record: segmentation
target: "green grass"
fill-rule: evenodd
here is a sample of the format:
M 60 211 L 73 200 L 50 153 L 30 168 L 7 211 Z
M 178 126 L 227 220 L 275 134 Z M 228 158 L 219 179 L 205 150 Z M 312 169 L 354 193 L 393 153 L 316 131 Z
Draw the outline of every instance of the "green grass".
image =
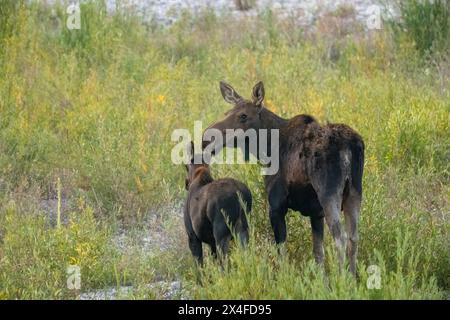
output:
M 186 14 L 179 22 L 167 29 L 141 24 L 133 14 L 123 12 L 108 16 L 101 1 L 82 4 L 82 29 L 70 31 L 64 28 L 64 7 L 54 10 L 60 26 L 49 8 L 35 3 L 30 6 L 2 1 L 0 42 L 0 298 L 76 298 L 80 292 L 68 290 L 66 284 L 66 267 L 74 263 L 80 265 L 82 273 L 82 292 L 131 284 L 137 290 L 122 298 L 162 298 L 162 292 L 147 285 L 152 282 L 182 280 L 185 295 L 196 298 L 439 299 L 448 297 L 449 288 L 450 92 L 440 88 L 447 79 L 419 57 L 410 36 L 397 37 L 388 29 L 366 36 L 359 33 L 339 39 L 341 54 L 336 62 L 325 58 L 329 40 L 320 34 L 306 36 L 268 11 L 256 21 L 235 20 L 231 17 L 220 18 L 207 11 L 196 19 Z M 338 274 L 328 232 L 326 240 L 328 254 L 324 273 L 314 266 L 309 221 L 293 211 L 288 217 L 288 240 L 281 258 L 275 251 L 262 178 L 256 165 L 213 166 L 214 177 L 232 176 L 246 182 L 253 194 L 255 207 L 250 215 L 252 235 L 250 248 L 244 253 L 236 247 L 223 271 L 208 258 L 204 270 L 197 270 L 189 253 L 180 216 L 161 204 L 179 204 L 186 195 L 184 189 L 185 167 L 172 164 L 169 153 L 175 144 L 169 140 L 175 128 L 193 129 L 193 120 L 202 120 L 205 127 L 222 116 L 229 106 L 221 98 L 218 80 L 227 80 L 247 98 L 257 80 L 264 80 L 268 108 L 285 117 L 307 112 L 323 123 L 329 121 L 346 123 L 360 132 L 366 144 L 363 206 L 360 225 L 359 278 L 356 282 L 346 273 Z M 167 250 L 148 252 L 134 243 L 126 253 L 117 249 L 113 239 L 123 229 L 136 236 L 154 233 L 146 221 L 157 214 L 158 224 L 173 241 Z M 62 213 L 62 223 L 59 229 L 42 204 L 45 200 L 58 198 L 58 178 L 61 182 L 61 195 L 67 206 Z M 367 289 L 369 265 L 377 265 L 381 271 L 381 289 Z

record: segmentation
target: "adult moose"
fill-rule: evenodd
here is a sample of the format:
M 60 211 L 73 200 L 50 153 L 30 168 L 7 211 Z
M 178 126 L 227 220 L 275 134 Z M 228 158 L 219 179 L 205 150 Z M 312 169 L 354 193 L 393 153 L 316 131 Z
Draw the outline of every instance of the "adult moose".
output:
M 337 247 L 340 266 L 342 266 L 344 258 L 344 245 L 340 221 L 340 212 L 344 211 L 347 238 L 347 253 L 351 272 L 356 275 L 356 262 L 358 235 L 358 222 L 360 213 L 362 194 L 362 182 L 364 158 L 364 144 L 360 135 L 345 124 L 333 124 L 321 125 L 310 115 L 298 115 L 288 120 L 280 117 L 264 107 L 264 87 L 261 81 L 253 87 L 252 100 L 243 99 L 228 83 L 220 82 L 220 89 L 224 99 L 233 106 L 224 119 L 211 125 L 208 129 L 218 129 L 225 135 L 226 129 L 256 130 L 267 129 L 269 136 L 266 143 L 271 144 L 270 129 L 279 129 L 279 169 L 277 173 L 265 176 L 265 186 L 268 196 L 270 221 L 277 244 L 284 243 L 287 234 L 285 216 L 289 208 L 310 217 L 313 241 L 313 252 L 317 263 L 322 264 L 324 257 L 323 243 L 324 217 Z M 215 146 L 213 141 L 207 141 L 203 135 L 203 149 L 219 148 L 229 145 L 230 141 L 223 141 L 223 146 Z M 258 147 L 261 147 L 258 134 Z M 270 150 L 269 146 L 264 150 Z

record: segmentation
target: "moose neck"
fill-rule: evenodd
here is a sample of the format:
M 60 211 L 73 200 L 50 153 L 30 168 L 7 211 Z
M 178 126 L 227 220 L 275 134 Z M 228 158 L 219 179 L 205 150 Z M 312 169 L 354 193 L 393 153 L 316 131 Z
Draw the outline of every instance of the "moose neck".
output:
M 261 128 L 266 129 L 280 129 L 288 124 L 288 120 L 285 119 L 280 117 L 266 108 L 263 108 L 261 112 Z
M 261 160 L 261 157 L 264 153 L 266 158 L 268 156 L 270 157 L 274 151 L 279 153 L 279 149 L 275 150 L 272 150 L 272 143 L 276 143 L 276 145 L 279 145 L 279 134 L 274 138 L 272 135 L 272 130 L 279 130 L 288 125 L 288 120 L 280 117 L 266 108 L 263 108 L 260 113 L 261 121 L 260 129 L 267 129 L 267 138 L 264 142 L 260 140 L 260 136 L 258 134 L 258 149 L 257 154 L 254 154 L 258 160 Z M 266 151 L 261 151 L 260 148 L 261 147 Z M 266 143 L 263 147 L 261 143 Z M 276 139 L 278 141 L 272 141 Z

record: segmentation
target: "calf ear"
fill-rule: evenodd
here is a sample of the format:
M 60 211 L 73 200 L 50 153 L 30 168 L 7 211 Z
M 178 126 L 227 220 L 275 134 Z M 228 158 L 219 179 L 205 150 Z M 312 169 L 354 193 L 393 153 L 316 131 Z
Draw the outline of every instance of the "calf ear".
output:
M 252 96 L 253 102 L 256 106 L 261 107 L 264 99 L 265 93 L 264 86 L 262 80 L 255 85 L 253 89 Z
M 238 103 L 242 98 L 234 89 L 233 87 L 226 83 L 222 81 L 220 83 L 220 89 L 223 97 L 225 101 L 229 103 L 234 105 Z
M 190 141 L 190 155 L 193 156 L 194 156 L 195 152 L 194 154 L 195 150 L 194 152 L 195 148 L 194 150 L 194 145 L 193 141 Z
M 187 154 L 189 158 L 189 163 L 192 164 L 194 163 L 194 145 L 193 141 L 189 141 L 191 142 L 186 146 L 187 150 Z M 189 170 L 188 166 L 186 166 L 186 169 Z

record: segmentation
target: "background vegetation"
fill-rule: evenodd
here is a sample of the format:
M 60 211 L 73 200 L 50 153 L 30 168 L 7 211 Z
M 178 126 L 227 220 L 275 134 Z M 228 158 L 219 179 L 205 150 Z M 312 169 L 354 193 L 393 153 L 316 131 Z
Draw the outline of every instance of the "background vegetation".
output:
M 103 288 L 130 285 L 135 289 L 119 298 L 164 298 L 164 291 L 150 284 L 180 279 L 183 290 L 171 298 L 186 296 L 194 298 L 283 298 L 440 299 L 449 297 L 450 122 L 449 9 L 447 1 L 403 1 L 402 21 L 385 25 L 381 30 L 364 31 L 348 8 L 325 14 L 311 31 L 295 27 L 295 17 L 280 20 L 269 10 L 252 20 L 205 12 L 197 18 L 187 14 L 168 29 L 140 21 L 133 12 L 121 11 L 107 14 L 103 1 L 92 1 L 81 4 L 81 30 L 67 30 L 65 6 L 52 7 L 34 2 L 0 0 L 0 298 L 77 298 L 80 293 Z M 213 167 L 214 177 L 232 176 L 247 182 L 255 198 L 254 208 L 250 216 L 252 232 L 251 245 L 245 255 L 236 247 L 223 271 L 210 259 L 203 270 L 197 270 L 189 253 L 182 224 L 180 205 L 184 197 L 184 167 L 171 164 L 171 133 L 176 128 L 193 128 L 193 120 L 202 120 L 205 126 L 223 115 L 227 108 L 218 90 L 218 80 L 226 80 L 248 97 L 253 84 L 262 79 L 266 86 L 267 107 L 285 117 L 307 112 L 322 122 L 342 122 L 354 127 L 364 138 L 367 146 L 364 182 L 364 199 L 360 225 L 359 280 L 337 272 L 327 233 L 327 273 L 320 272 L 313 263 L 309 221 L 295 212 L 288 215 L 288 242 L 280 260 L 272 243 L 262 178 L 256 165 Z M 136 243 L 142 234 L 160 234 L 161 230 L 171 245 L 150 252 Z M 66 289 L 66 267 L 71 264 L 82 267 L 82 292 Z M 368 265 L 381 267 L 381 289 L 367 289 Z M 125 233 L 134 235 L 124 251 L 117 245 L 117 236 Z M 61 207 L 61 224 L 57 223 L 57 207 Z

